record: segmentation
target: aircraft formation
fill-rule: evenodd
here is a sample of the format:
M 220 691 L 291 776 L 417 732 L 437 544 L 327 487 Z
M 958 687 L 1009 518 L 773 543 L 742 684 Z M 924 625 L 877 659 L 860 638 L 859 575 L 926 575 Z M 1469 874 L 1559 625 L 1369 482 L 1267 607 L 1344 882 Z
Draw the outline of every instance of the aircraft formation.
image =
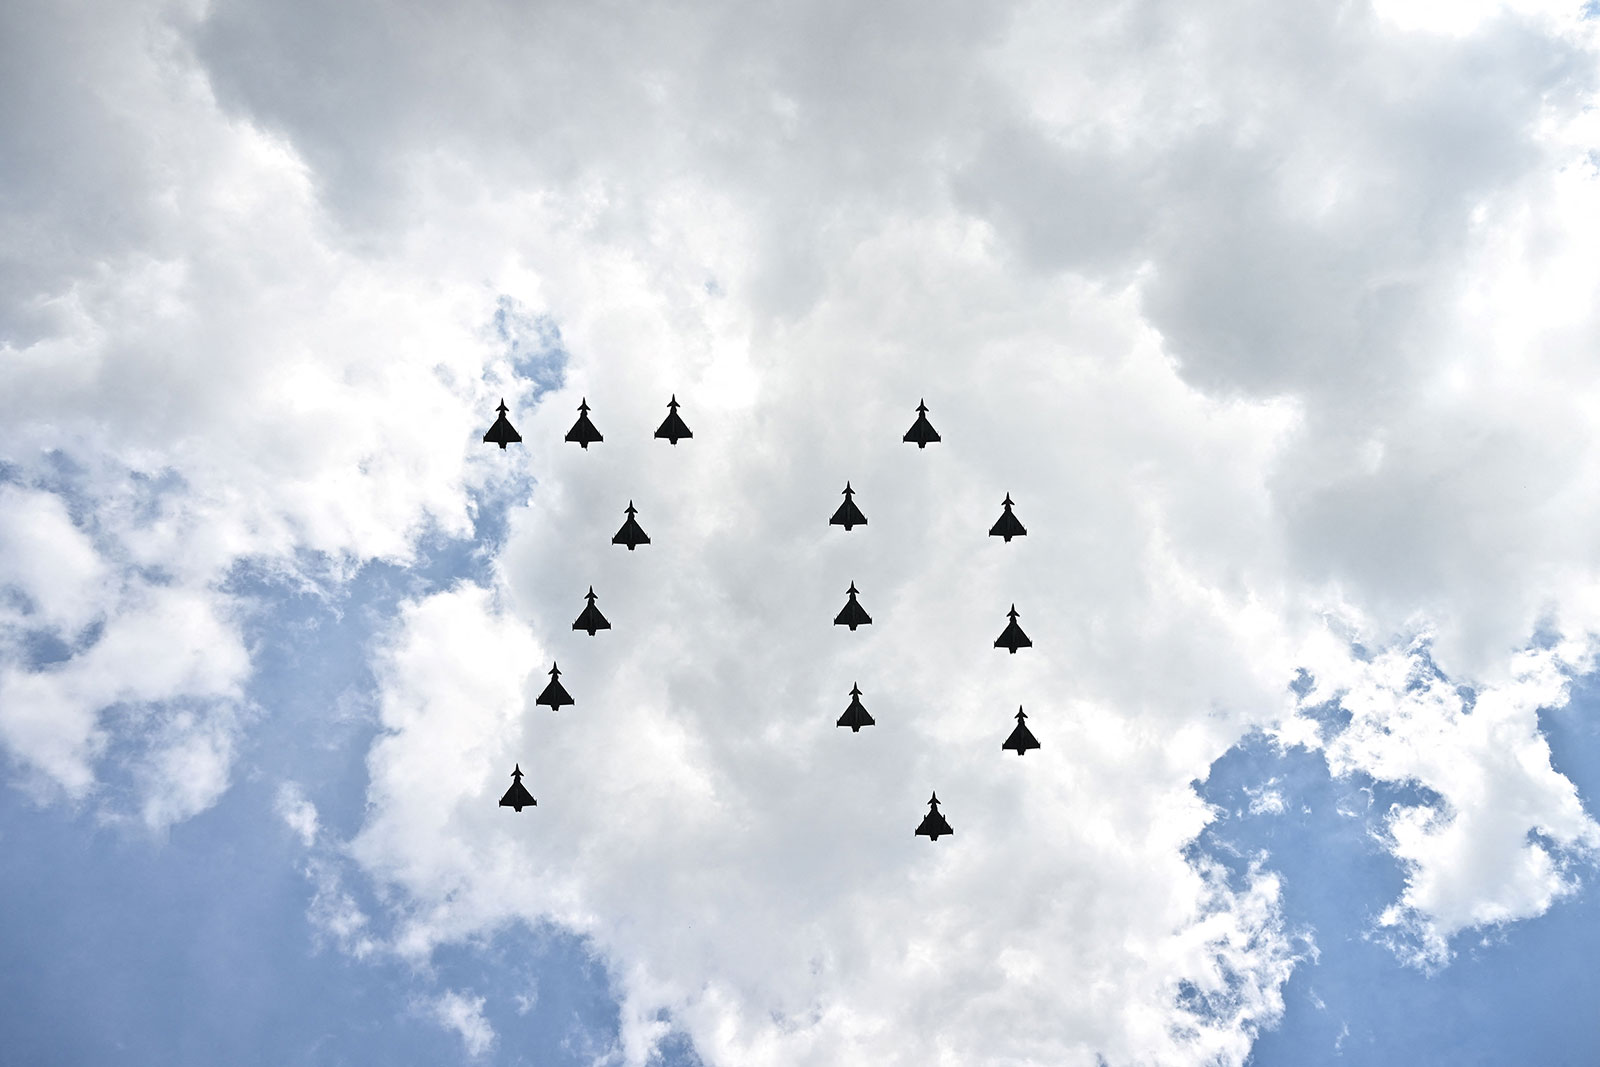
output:
M 580 401 L 578 419 L 564 438 L 587 451 L 590 444 L 602 443 L 605 439 L 589 417 L 590 408 L 585 397 Z M 668 403 L 668 414 L 653 436 L 676 446 L 680 440 L 693 439 L 693 434 L 678 412 L 680 405 L 674 393 Z M 632 551 L 652 542 L 637 520 L 638 512 L 631 499 L 625 511 L 626 519 L 611 541 Z M 863 704 L 858 683 L 851 683 L 849 704 L 835 725 L 857 732 L 876 723 Z M 869 522 L 854 500 L 855 492 L 848 480 L 842 494 L 845 499 L 829 520 L 829 525 L 842 527 L 846 533 Z M 598 598 L 591 585 L 584 598 L 586 605 L 571 627 L 592 636 L 612 626 L 597 606 Z M 854 631 L 860 626 L 872 624 L 872 619 L 858 599 L 860 592 L 852 580 L 846 592 L 847 601 L 833 621 Z M 508 419 L 509 410 L 502 398 L 494 421 L 482 441 L 498 445 L 501 450 L 523 440 Z M 918 400 L 916 419 L 902 441 L 916 444 L 919 450 L 943 440 L 929 420 L 925 401 Z M 1019 757 L 1041 745 L 1026 724 L 1026 714 L 1020 706 L 1015 716 L 1016 726 L 1001 745 L 1002 751 L 1014 751 Z M 941 812 L 936 792 L 929 800 L 929 810 L 913 833 L 934 840 L 955 832 Z M 1002 502 L 1002 513 L 988 533 L 1007 542 L 1028 533 L 1013 511 L 1014 503 L 1007 492 Z M 576 703 L 560 681 L 560 670 L 554 662 L 548 672 L 551 680 L 536 699 L 536 704 L 556 710 Z M 993 645 L 1013 654 L 1033 644 L 1019 624 L 1016 606 L 1011 604 L 1007 624 Z M 498 803 L 517 812 L 538 803 L 523 785 L 519 763 L 512 773 L 513 783 Z

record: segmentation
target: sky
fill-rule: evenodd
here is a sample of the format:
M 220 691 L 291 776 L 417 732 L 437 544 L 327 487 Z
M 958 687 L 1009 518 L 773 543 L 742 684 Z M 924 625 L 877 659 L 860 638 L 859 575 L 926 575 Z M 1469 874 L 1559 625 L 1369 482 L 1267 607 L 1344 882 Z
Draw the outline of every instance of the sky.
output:
M 16 1063 L 1156 1067 L 1600 1062 L 1600 926 L 1600 386 L 1600 20 L 1591 6 L 1547 0 L 1189 0 L 572 3 L 249 0 L 23 0 L 0 8 L 0 1038 Z M 1000 749 L 1021 707 L 1042 747 L 1021 757 Z M 582 402 L 605 439 L 585 450 L 563 440 Z M 631 552 L 610 542 L 631 503 L 651 541 Z M 923 401 L 942 441 L 919 449 L 902 440 Z M 502 397 L 521 444 L 482 442 Z M 935 791 L 952 836 L 913 835 Z M 866 526 L 828 525 L 848 481 Z M 836 728 L 856 684 L 875 726 Z M 1026 537 L 988 537 L 1008 493 Z M 853 582 L 871 626 L 833 626 Z M 610 630 L 572 630 L 592 586 Z M 653 438 L 674 396 L 692 439 Z M 575 705 L 536 705 L 554 663 Z M 1013 605 L 1032 647 L 994 647 Z M 499 808 L 517 766 L 537 806 Z

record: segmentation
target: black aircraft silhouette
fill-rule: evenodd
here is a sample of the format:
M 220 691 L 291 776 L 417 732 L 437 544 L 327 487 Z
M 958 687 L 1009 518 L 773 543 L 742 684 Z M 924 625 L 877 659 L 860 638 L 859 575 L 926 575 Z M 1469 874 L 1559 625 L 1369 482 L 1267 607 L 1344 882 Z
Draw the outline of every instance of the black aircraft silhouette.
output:
M 1017 726 L 1002 745 L 1002 750 L 1013 750 L 1021 757 L 1027 750 L 1040 748 L 1040 744 L 1025 724 L 1026 717 L 1020 705 L 1016 716 Z
M 854 733 L 864 726 L 874 725 L 875 721 L 866 710 L 859 700 L 861 693 L 858 686 L 853 683 L 851 693 L 852 699 L 850 704 L 837 721 L 836 726 L 841 727 L 849 726 Z
M 669 402 L 669 414 L 654 434 L 656 438 L 666 438 L 675 446 L 680 438 L 692 438 L 693 434 L 677 413 L 678 404 L 674 394 Z
M 858 592 L 852 581 L 847 592 L 848 602 L 834 620 L 834 625 L 848 625 L 852 632 L 859 625 L 871 624 L 872 620 L 856 600 Z
M 852 529 L 854 525 L 865 525 L 868 521 L 858 508 L 853 502 L 853 490 L 848 481 L 843 493 L 846 498 L 830 519 L 830 524 L 843 526 L 847 532 Z
M 941 442 L 941 438 L 937 431 L 933 428 L 926 418 L 927 408 L 924 401 L 919 400 L 917 419 L 902 439 L 907 443 L 915 442 L 921 450 L 929 443 Z
M 929 801 L 930 809 L 916 830 L 914 836 L 926 836 L 935 842 L 942 835 L 953 835 L 953 830 L 938 809 L 939 802 L 935 793 Z
M 626 545 L 631 553 L 639 544 L 650 544 L 651 540 L 637 523 L 634 517 L 637 512 L 631 500 L 625 511 L 628 516 L 624 523 L 612 540 L 613 544 Z
M 507 418 L 508 409 L 502 398 L 497 410 L 499 416 L 482 438 L 485 443 L 497 443 L 503 451 L 509 443 L 521 443 L 522 439 L 519 433 L 512 427 Z
M 591 586 L 586 596 L 587 606 L 571 626 L 573 630 L 586 630 L 590 636 L 594 636 L 598 630 L 611 628 L 609 622 L 595 606 L 596 595 Z
M 1032 642 L 1022 630 L 1017 622 L 1018 613 L 1013 604 L 1008 614 L 1009 622 L 1002 634 L 994 641 L 994 647 L 1007 649 L 1011 654 L 1015 654 L 1020 647 L 1032 647 Z
M 511 806 L 515 811 L 520 812 L 524 806 L 536 806 L 537 802 L 521 783 L 522 774 L 519 763 L 515 768 L 513 774 L 513 783 L 499 801 L 499 806 Z
M 559 681 L 560 672 L 554 662 L 549 672 L 551 680 L 544 689 L 536 700 L 536 704 L 547 706 L 556 711 L 563 705 L 572 705 L 576 703 Z
M 584 397 L 581 402 L 579 408 L 579 416 L 573 427 L 568 432 L 564 440 L 571 442 L 578 443 L 586 451 L 589 444 L 603 442 L 603 437 L 590 420 L 587 413 L 590 410 Z
M 989 532 L 990 536 L 1002 536 L 1007 544 L 1015 536 L 1024 536 L 1027 532 L 1020 522 L 1012 512 L 1013 503 L 1008 492 L 1003 501 L 1003 514 Z

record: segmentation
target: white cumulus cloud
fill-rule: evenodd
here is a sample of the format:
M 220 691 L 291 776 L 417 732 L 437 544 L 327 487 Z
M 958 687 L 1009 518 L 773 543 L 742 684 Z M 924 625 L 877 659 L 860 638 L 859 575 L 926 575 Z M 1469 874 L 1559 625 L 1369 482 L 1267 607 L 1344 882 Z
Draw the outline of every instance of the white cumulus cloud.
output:
M 373 559 L 407 563 L 425 533 L 468 534 L 474 488 L 517 497 L 492 579 L 409 600 L 372 653 L 383 729 L 368 754 L 370 809 L 352 842 L 330 843 L 295 795 L 279 795 L 280 816 L 312 848 L 313 924 L 353 956 L 392 951 L 411 961 L 518 921 L 557 921 L 600 946 L 624 1001 L 620 1055 L 639 1064 L 673 1024 L 713 1063 L 1234 1063 L 1282 1012 L 1281 986 L 1307 944 L 1282 914 L 1269 859 L 1232 876 L 1190 849 L 1212 816 L 1192 784 L 1252 727 L 1321 745 L 1334 771 L 1416 784 L 1439 799 L 1396 810 L 1385 825 L 1407 889 L 1380 921 L 1437 963 L 1460 930 L 1535 916 L 1572 888 L 1596 832 L 1536 728 L 1600 621 L 1595 545 L 1597 274 L 1593 32 L 1575 10 L 1509 4 L 1425 33 L 1424 5 L 1106 0 L 1086 6 L 951 3 L 434 6 L 216 2 L 33 7 L 0 15 L 0 132 L 21 148 L 0 213 L 1 578 L 0 736 L 16 760 L 83 798 L 115 743 L 137 733 L 152 825 L 186 817 L 221 795 L 238 750 L 249 661 L 229 580 L 243 564 L 316 588 Z M 494 1044 L 482 997 L 450 991 L 426 1009 L 481 1056 Z M 1355 717 L 1324 743 L 1286 687 L 1303 667 Z M 572 361 L 537 408 L 522 341 L 556 330 Z M 334 860 L 347 847 L 399 925 L 380 939 Z M 476 440 L 502 393 L 526 441 L 503 453 Z M 957 834 L 934 845 L 910 834 L 935 789 Z M 649 437 L 674 392 L 696 437 L 673 447 Z M 828 624 L 854 580 L 875 623 L 854 635 Z M 554 659 L 579 704 L 555 714 L 532 703 Z M 1044 747 L 1020 760 L 998 749 L 1020 704 Z M 832 726 L 855 682 L 879 725 L 852 736 Z M 582 397 L 607 441 L 585 452 L 561 441 Z M 608 543 L 630 499 L 654 542 L 630 554 Z M 1007 546 L 984 536 L 1009 491 L 1030 534 Z M 945 440 L 923 452 L 899 441 L 922 398 Z M 847 479 L 870 524 L 848 534 L 825 525 Z M 1012 657 L 991 647 L 1012 602 L 1036 647 Z M 614 629 L 594 639 L 570 630 L 591 583 Z M 514 814 L 494 804 L 519 763 L 539 806 Z M 57 634 L 66 659 L 28 657 L 29 626 Z M 1420 632 L 1439 674 L 1416 675 Z M 1563 652 L 1527 652 L 1542 628 Z
M 1572 865 L 1592 861 L 1600 844 L 1600 825 L 1588 815 L 1573 783 L 1553 768 L 1549 746 L 1538 727 L 1538 710 L 1565 704 L 1568 673 L 1583 650 L 1561 646 L 1524 652 L 1513 661 L 1510 682 L 1479 689 L 1471 703 L 1427 661 L 1425 644 L 1396 648 L 1355 666 L 1347 678 L 1311 689 L 1301 700 L 1308 705 L 1335 698 L 1352 720 L 1323 746 L 1331 771 L 1341 776 L 1356 772 L 1427 791 L 1421 802 L 1395 805 L 1384 818 L 1388 844 L 1407 870 L 1404 893 L 1377 917 L 1377 925 L 1408 961 L 1434 967 L 1448 961 L 1450 937 L 1468 928 L 1497 925 L 1542 914 L 1557 899 L 1579 889 Z

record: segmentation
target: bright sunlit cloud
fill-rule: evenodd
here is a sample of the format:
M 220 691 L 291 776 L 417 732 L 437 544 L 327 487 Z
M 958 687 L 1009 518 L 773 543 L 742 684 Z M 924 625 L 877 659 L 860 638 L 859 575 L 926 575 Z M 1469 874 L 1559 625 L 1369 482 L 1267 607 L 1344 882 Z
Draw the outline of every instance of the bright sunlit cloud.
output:
M 464 957 L 506 966 L 515 936 L 549 927 L 586 938 L 615 1001 L 615 1043 L 579 1029 L 549 1041 L 576 1057 L 638 1065 L 681 1036 L 706 1064 L 1245 1063 L 1327 937 L 1389 944 L 1395 967 L 1445 968 L 1467 934 L 1534 921 L 1581 895 L 1600 832 L 1539 721 L 1594 664 L 1597 500 L 1595 49 L 1571 7 L 1489 4 L 910 4 L 589 8 L 491 3 L 424 9 L 220 2 L 36 8 L 0 15 L 10 168 L 0 260 L 0 741 L 26 803 L 160 841 L 247 805 L 280 837 L 298 902 L 291 926 L 259 937 L 297 939 L 473 1062 L 514 1062 L 513 1022 L 549 1007 L 553 984 L 519 972 L 503 986 L 460 971 Z M 1391 871 L 1361 930 L 1312 931 L 1293 912 L 1272 852 L 1214 848 L 1205 782 L 1220 759 L 1261 736 L 1311 754 L 1338 779 L 1414 791 L 1377 819 Z M 1292 817 L 1297 783 L 1270 774 L 1243 787 L 1249 816 Z M 911 834 L 936 790 L 955 834 L 934 843 Z M 1021 758 L 999 748 L 1021 706 L 1042 746 Z M 481 441 L 501 398 L 523 441 L 503 450 Z M 827 524 L 847 481 L 869 522 L 849 532 Z M 583 400 L 605 440 L 585 450 L 563 440 Z M 993 646 L 1013 604 L 1033 644 L 1013 656 Z M 876 723 L 857 734 L 834 726 L 855 685 Z M 901 440 L 922 400 L 942 440 L 921 450 Z M 576 703 L 556 712 L 535 702 L 554 662 Z M 572 629 L 590 586 L 612 627 L 592 637 Z M 651 541 L 631 552 L 611 542 L 630 503 Z M 1008 493 L 1027 536 L 987 537 Z M 853 582 L 872 625 L 832 626 Z M 654 439 L 673 396 L 693 438 Z M 515 766 L 538 805 L 499 808 Z

